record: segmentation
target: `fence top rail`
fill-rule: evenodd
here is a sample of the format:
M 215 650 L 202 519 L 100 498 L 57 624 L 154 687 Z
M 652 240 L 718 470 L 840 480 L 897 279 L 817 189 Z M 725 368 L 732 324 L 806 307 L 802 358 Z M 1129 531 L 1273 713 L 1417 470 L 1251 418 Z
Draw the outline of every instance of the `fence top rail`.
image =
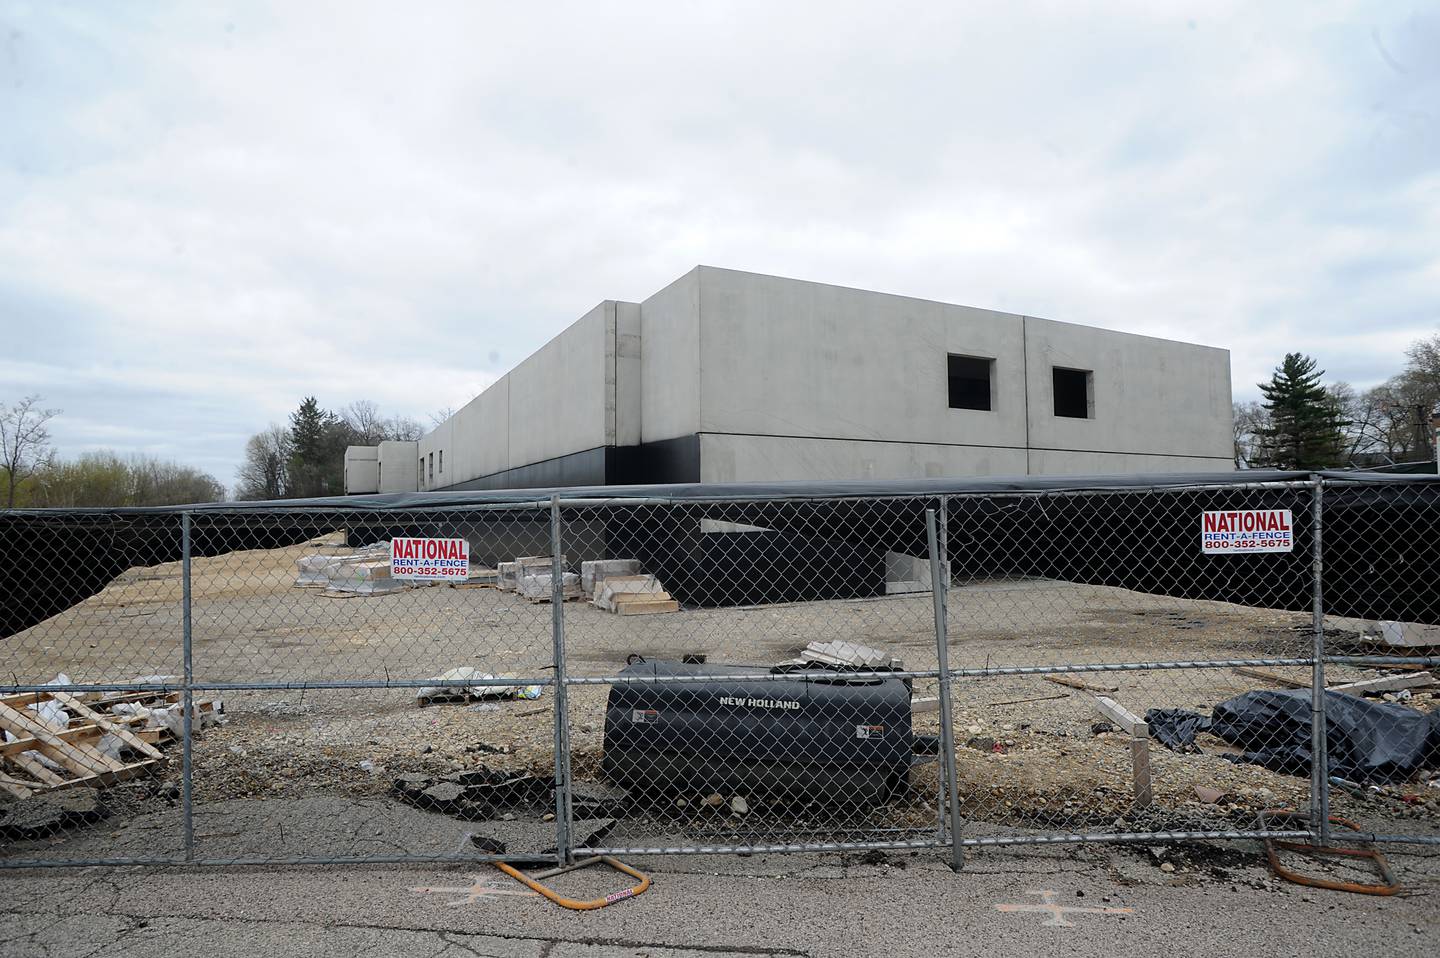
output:
M 968 477 L 924 479 L 793 481 L 613 486 L 587 486 L 534 489 L 419 492 L 300 499 L 205 503 L 172 506 L 3 510 L 0 516 L 112 515 L 131 516 L 192 513 L 301 512 L 385 513 L 467 509 L 545 509 L 557 495 L 563 505 L 620 505 L 758 501 L 872 499 L 920 499 L 941 496 L 1039 494 L 1273 488 L 1313 484 L 1317 478 L 1328 484 L 1365 485 L 1440 484 L 1440 475 L 1328 471 L 1246 470 L 1242 471 L 1071 476 Z

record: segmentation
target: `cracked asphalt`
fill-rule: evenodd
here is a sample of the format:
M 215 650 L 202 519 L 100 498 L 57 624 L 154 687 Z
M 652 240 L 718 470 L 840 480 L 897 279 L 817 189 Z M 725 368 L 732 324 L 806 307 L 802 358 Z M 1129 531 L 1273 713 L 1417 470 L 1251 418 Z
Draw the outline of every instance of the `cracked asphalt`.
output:
M 1434 955 L 1440 932 L 1440 855 L 1413 846 L 1388 850 L 1407 892 L 1392 899 L 1318 890 L 1275 881 L 1253 843 L 1234 842 L 1214 857 L 1203 851 L 1168 873 L 1141 847 L 1089 846 L 988 849 L 974 853 L 958 875 L 935 853 L 655 858 L 631 862 L 650 872 L 655 884 L 640 897 L 588 914 L 565 911 L 531 894 L 490 866 L 432 866 L 238 869 L 77 869 L 0 872 L 0 955 L 69 958 L 165 954 L 258 958 L 333 955 L 362 956 L 574 958 L 881 954 L 895 956 L 1031 954 L 1266 955 Z M 587 898 L 619 887 L 615 874 L 596 868 L 561 878 L 563 892 Z M 1048 911 L 1041 890 L 1059 907 L 1104 911 Z M 998 904 L 1028 906 L 1003 913 Z

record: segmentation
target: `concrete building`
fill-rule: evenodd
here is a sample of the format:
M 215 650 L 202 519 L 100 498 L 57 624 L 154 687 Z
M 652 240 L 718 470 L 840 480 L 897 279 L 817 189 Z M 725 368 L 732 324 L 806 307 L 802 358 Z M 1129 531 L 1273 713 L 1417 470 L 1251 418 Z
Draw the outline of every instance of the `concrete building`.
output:
M 415 444 L 386 443 L 378 450 L 379 491 L 512 488 L 629 483 L 1204 471 L 1233 469 L 1229 351 L 976 308 L 703 266 L 639 303 L 605 300 Z

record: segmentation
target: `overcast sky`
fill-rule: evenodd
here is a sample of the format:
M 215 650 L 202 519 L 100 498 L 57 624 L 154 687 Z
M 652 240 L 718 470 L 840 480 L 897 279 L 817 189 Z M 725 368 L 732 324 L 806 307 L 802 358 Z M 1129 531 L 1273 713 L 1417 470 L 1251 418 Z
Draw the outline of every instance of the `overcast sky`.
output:
M 0 0 L 0 402 L 36 391 L 64 412 L 52 429 L 62 454 L 97 448 L 150 452 L 202 467 L 230 485 L 247 435 L 285 417 L 306 393 L 334 408 L 361 397 L 417 419 L 465 401 L 603 298 L 641 300 L 699 262 L 893 292 L 1229 347 L 1238 400 L 1290 349 L 1311 352 L 1332 377 L 1366 387 L 1398 371 L 1406 344 L 1440 329 L 1440 7 L 1433 3 L 894 3 L 438 3 L 98 3 Z

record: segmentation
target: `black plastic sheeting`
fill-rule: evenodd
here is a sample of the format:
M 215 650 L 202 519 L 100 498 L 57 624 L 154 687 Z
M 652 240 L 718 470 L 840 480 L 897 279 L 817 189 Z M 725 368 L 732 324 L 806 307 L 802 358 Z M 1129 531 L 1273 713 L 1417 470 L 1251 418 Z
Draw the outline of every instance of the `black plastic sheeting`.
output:
M 12 510 L 13 514 L 79 513 L 132 515 L 225 512 L 240 510 L 410 510 L 506 503 L 540 503 L 559 495 L 564 500 L 644 499 L 673 502 L 769 500 L 793 498 L 843 498 L 918 497 L 972 493 L 1108 491 L 1202 487 L 1239 487 L 1262 483 L 1305 482 L 1317 475 L 1332 480 L 1371 485 L 1440 483 L 1440 476 L 1339 471 L 1309 472 L 1275 470 L 1250 470 L 1230 472 L 1053 476 L 975 477 L 874 480 L 803 480 L 739 483 L 703 483 L 656 485 L 580 486 L 503 490 L 392 493 L 300 499 L 228 502 L 167 506 L 53 510 Z
M 1145 715 L 1152 737 L 1176 751 L 1193 745 L 1198 732 L 1206 731 L 1245 751 L 1235 760 L 1258 764 L 1280 773 L 1308 775 L 1311 767 L 1312 697 L 1310 690 L 1253 690 L 1217 705 L 1209 718 L 1180 709 L 1151 709 Z M 1360 782 L 1387 782 L 1408 780 L 1418 770 L 1440 764 L 1440 712 L 1428 714 L 1397 704 L 1371 702 L 1359 696 L 1330 691 L 1325 694 L 1325 724 L 1329 775 Z
M 342 528 L 356 545 L 395 535 L 451 535 L 462 518 L 476 561 L 494 562 L 544 550 L 552 494 L 567 501 L 566 522 L 579 518 L 597 529 L 595 558 L 638 558 L 686 605 L 724 605 L 855 597 L 882 594 L 884 552 L 927 555 L 924 511 L 949 494 L 949 550 L 956 581 L 1000 577 L 1032 577 L 1306 612 L 1311 602 L 1310 473 L 1248 470 L 1236 473 L 622 486 L 402 494 L 146 508 L 0 511 L 0 637 L 16 633 L 93 595 L 125 569 L 179 559 L 181 512 L 193 513 L 195 556 L 287 546 Z M 1436 613 L 1433 583 L 1440 577 L 1440 498 L 1431 487 L 1440 477 L 1329 472 L 1324 501 L 1327 614 L 1426 622 Z M 1293 553 L 1218 558 L 1201 555 L 1198 540 L 1199 513 L 1205 509 L 1290 508 L 1295 520 Z M 704 532 L 704 519 L 760 527 L 767 532 L 736 534 Z M 1244 562 L 1244 574 L 1217 574 L 1217 563 Z M 1099 547 L 1129 527 L 1123 548 Z

